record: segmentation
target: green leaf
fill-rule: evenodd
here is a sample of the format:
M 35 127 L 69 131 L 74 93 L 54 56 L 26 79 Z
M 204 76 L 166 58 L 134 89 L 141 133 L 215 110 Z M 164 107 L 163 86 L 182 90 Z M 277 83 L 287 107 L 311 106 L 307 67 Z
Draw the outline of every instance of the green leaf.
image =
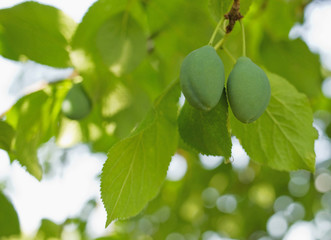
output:
M 16 103 L 6 115 L 6 121 L 13 126 L 16 131 L 16 134 L 13 149 L 14 153 L 21 165 L 26 167 L 28 172 L 39 180 L 42 178 L 42 170 L 37 157 L 37 151 L 39 146 L 50 139 L 55 133 L 57 129 L 57 119 L 58 115 L 61 110 L 61 105 L 68 89 L 68 83 L 64 82 L 63 83 L 53 87 L 49 86 L 44 89 L 25 96 Z
M 37 233 L 36 238 L 39 239 L 52 239 L 50 238 L 60 239 L 63 227 L 64 226 L 59 225 L 48 219 L 42 219 L 41 222 L 41 224 Z
M 112 61 L 117 60 L 115 56 L 117 54 L 121 54 L 123 58 L 122 61 L 130 61 L 126 55 L 142 51 L 142 49 L 131 49 L 133 41 L 137 47 L 142 45 L 136 44 L 136 40 L 131 37 L 138 37 L 137 42 L 140 43 L 140 36 L 146 31 L 147 19 L 141 8 L 139 1 L 117 0 L 99 0 L 91 6 L 81 22 L 77 28 L 72 40 L 72 53 L 71 55 L 73 63 L 77 69 L 84 72 L 94 70 L 93 68 L 108 68 Z M 119 23 L 119 18 L 114 17 L 118 16 L 123 13 L 123 22 Z M 123 32 L 118 36 L 117 34 L 120 27 Z M 122 40 L 127 40 L 131 40 L 126 43 L 120 42 Z M 112 29 L 108 29 L 108 27 L 116 27 L 115 31 Z M 107 56 L 104 51 L 111 54 L 111 57 Z M 120 51 L 129 50 L 128 54 Z M 104 42 L 110 39 L 110 43 Z M 141 28 L 145 30 L 142 34 Z M 108 45 L 110 44 L 115 44 L 115 46 Z M 102 34 L 106 34 L 106 36 L 102 36 Z M 123 38 L 123 36 L 127 36 L 127 38 Z M 146 49 L 146 46 L 142 47 Z
M 21 164 L 22 166 L 26 166 L 28 172 L 39 180 L 41 179 L 42 175 L 42 171 L 41 167 L 38 162 L 37 154 L 37 150 L 40 143 L 42 137 L 48 126 L 43 126 L 48 122 L 42 120 L 46 113 L 49 109 L 43 110 L 44 104 L 39 104 L 47 101 L 47 96 L 44 92 L 40 91 L 27 96 L 18 101 L 15 105 L 7 115 L 8 122 L 13 125 L 16 129 L 16 136 L 14 149 L 18 152 L 16 152 L 17 159 Z
M 89 8 L 82 21 L 78 26 L 76 31 L 73 37 L 72 44 L 73 49 L 77 50 L 81 50 L 88 51 L 93 50 L 94 40 L 97 31 L 106 20 L 115 15 L 119 13 L 124 12 L 131 13 L 135 18 L 141 25 L 145 25 L 143 23 L 145 18 L 142 13 L 139 3 L 135 2 L 128 2 L 128 0 L 98 0 Z
M 59 10 L 53 7 L 30 1 L 15 6 L 11 8 L 0 10 L 0 54 L 7 58 L 15 60 L 23 60 L 27 58 L 37 62 L 55 67 L 67 67 L 71 66 L 68 49 L 70 39 L 75 29 L 76 25 L 74 21 Z
M 5 237 L 9 237 L 15 235 L 19 235 L 20 233 L 19 219 L 14 207 L 7 197 L 0 191 L 0 238 Z
M 0 148 L 5 150 L 6 151 L 11 151 L 12 143 L 13 139 L 15 135 L 15 130 L 7 123 L 3 121 L 0 121 Z
M 166 176 L 168 166 L 177 146 L 177 133 L 176 126 L 177 104 L 179 93 L 179 86 L 178 81 L 157 99 L 151 112 L 142 123 L 134 132 L 132 136 L 121 141 L 112 147 L 108 154 L 108 158 L 104 165 L 101 177 L 101 196 L 108 215 L 106 226 L 114 219 L 124 219 L 138 214 L 150 200 L 154 198 L 158 192 Z
M 173 19 L 174 15 L 181 9 L 177 6 L 179 6 L 183 0 L 166 0 L 168 1 L 160 0 L 152 0 L 154 1 L 149 1 L 147 2 L 146 11 L 147 17 L 151 32 L 154 34 L 166 27 L 170 24 Z
M 277 0 L 269 0 L 266 2 L 261 2 L 263 5 L 259 7 L 263 9 L 262 16 L 259 20 L 264 26 L 266 32 L 268 32 L 273 38 L 278 39 L 287 39 L 290 31 L 294 24 L 300 20 L 301 15 L 300 11 L 303 10 L 301 1 L 297 1 Z
M 146 37 L 143 28 L 127 13 L 123 13 L 112 17 L 105 21 L 100 28 L 97 34 L 97 38 L 96 39 L 99 52 L 108 68 L 117 76 L 120 76 L 126 73 L 130 72 L 138 66 L 145 56 L 147 51 L 146 47 Z
M 101 26 L 109 19 L 119 13 L 125 11 L 128 1 L 126 0 L 98 0 L 89 8 L 82 21 L 78 26 L 71 43 L 72 50 L 71 53 L 71 57 L 75 69 L 77 69 L 84 80 L 83 85 L 90 97 L 93 103 L 102 103 L 116 87 L 116 79 L 114 82 L 114 77 L 106 66 L 98 48 L 96 40 L 97 34 Z
M 289 41 L 282 41 L 276 42 L 265 36 L 260 46 L 261 62 L 263 65 L 271 71 L 276 73 L 290 81 L 297 89 L 311 97 L 319 95 L 321 91 L 320 87 L 322 80 L 318 55 L 312 53 L 304 42 L 300 39 Z
M 311 107 L 307 98 L 304 94 L 299 93 L 295 88 L 284 79 L 274 74 L 267 73 L 271 86 L 271 100 L 265 112 L 257 121 L 250 124 L 244 124 L 235 119 L 233 115 L 231 118 L 231 126 L 234 134 L 240 141 L 247 153 L 253 160 L 275 169 L 288 171 L 300 169 L 305 169 L 313 172 L 315 168 L 315 163 L 314 142 L 318 136 L 317 132 L 312 125 L 313 121 L 313 116 Z
M 231 157 L 231 146 L 232 148 L 231 138 L 227 128 L 228 114 L 228 106 L 225 94 L 224 93 L 218 105 L 210 111 L 206 112 L 195 108 L 186 102 L 183 107 L 178 118 L 178 126 L 179 132 L 183 140 L 190 145 L 203 154 L 210 155 L 221 155 L 228 159 Z

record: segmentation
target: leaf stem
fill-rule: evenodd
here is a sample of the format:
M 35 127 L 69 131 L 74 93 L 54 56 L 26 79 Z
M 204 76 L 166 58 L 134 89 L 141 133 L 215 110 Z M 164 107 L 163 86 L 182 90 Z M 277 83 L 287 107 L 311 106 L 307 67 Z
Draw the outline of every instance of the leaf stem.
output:
M 215 29 L 214 30 L 214 31 L 208 44 L 211 45 L 212 45 L 214 41 L 216 36 L 219 29 L 222 25 L 224 21 L 224 17 L 222 17 L 218 23 Z
M 231 61 L 235 64 L 236 63 L 236 59 L 235 58 L 227 48 L 223 46 L 222 48 L 226 54 L 230 57 Z
M 245 58 L 246 54 L 246 48 L 245 33 L 244 25 L 241 19 L 240 22 L 240 23 L 242 31 L 242 54 Z

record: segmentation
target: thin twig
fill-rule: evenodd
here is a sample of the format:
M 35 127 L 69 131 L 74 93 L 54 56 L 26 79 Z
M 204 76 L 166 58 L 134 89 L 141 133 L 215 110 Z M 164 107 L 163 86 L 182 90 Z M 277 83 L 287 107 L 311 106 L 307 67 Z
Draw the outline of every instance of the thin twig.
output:
M 235 64 L 236 63 L 236 59 L 235 58 L 225 46 L 222 47 L 222 48 L 226 54 L 230 57 L 231 61 Z
M 209 46 L 210 44 L 211 46 L 214 41 L 218 31 L 219 31 L 220 28 L 224 21 L 224 20 L 223 16 L 218 23 L 215 29 L 209 42 Z

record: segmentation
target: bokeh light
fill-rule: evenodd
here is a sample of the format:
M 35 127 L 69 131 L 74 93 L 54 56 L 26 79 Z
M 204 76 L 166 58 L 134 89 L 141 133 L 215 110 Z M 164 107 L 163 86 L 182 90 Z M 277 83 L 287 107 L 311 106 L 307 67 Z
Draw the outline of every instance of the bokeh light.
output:
M 286 232 L 288 225 L 286 220 L 282 215 L 278 213 L 272 216 L 271 216 L 267 222 L 267 230 L 269 234 L 273 237 L 278 238 L 282 237 Z
M 219 211 L 226 213 L 231 213 L 235 211 L 237 207 L 237 201 L 235 197 L 236 196 L 230 195 L 224 195 L 222 196 L 221 196 L 217 199 L 216 204 Z
M 167 179 L 171 181 L 178 181 L 182 179 L 184 177 L 187 170 L 187 163 L 185 159 L 181 155 L 177 154 L 175 154 L 172 158 L 172 159 L 169 166 L 167 174 Z
M 224 158 L 219 156 L 210 156 L 199 154 L 199 157 L 203 167 L 206 169 L 211 170 L 216 168 L 222 163 Z

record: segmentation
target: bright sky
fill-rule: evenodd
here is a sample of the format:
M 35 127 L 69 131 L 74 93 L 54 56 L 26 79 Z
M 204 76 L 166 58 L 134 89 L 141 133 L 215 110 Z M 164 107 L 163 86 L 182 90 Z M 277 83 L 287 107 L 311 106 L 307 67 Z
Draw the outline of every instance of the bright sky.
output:
M 331 45 L 330 41 L 331 33 L 330 27 L 331 19 L 331 1 L 315 1 L 315 3 L 308 6 L 305 16 L 308 18 L 304 26 L 299 27 L 299 33 L 308 44 L 313 51 L 318 52 L 321 56 L 322 63 L 331 71 Z
M 80 22 L 82 18 L 87 10 L 96 0 L 79 0 L 79 4 L 77 4 L 78 2 L 77 1 L 69 0 L 39 0 L 35 2 L 38 2 L 56 7 L 60 9 L 72 18 L 77 22 Z M 20 3 L 21 3 L 26 1 L 20 0 L 1 0 L 0 3 L 0 8 L 5 8 L 13 6 Z
M 97 177 L 106 158 L 104 154 L 91 154 L 86 146 L 80 145 L 69 152 L 69 161 L 63 168 L 59 167 L 54 177 L 38 182 L 28 174 L 16 163 L 10 165 L 7 154 L 0 150 L 0 182 L 6 180 L 7 187 L 6 192 L 11 198 L 18 212 L 22 229 L 26 234 L 33 234 L 38 227 L 42 218 L 48 218 L 56 222 L 60 223 L 68 217 L 73 217 L 77 216 L 86 202 L 94 197 L 99 197 L 99 184 Z M 321 55 L 322 63 L 331 70 L 331 30 L 330 26 L 331 20 L 331 1 L 317 2 L 308 7 L 306 16 L 307 20 L 305 26 L 298 26 L 292 31 L 291 36 L 302 36 L 313 51 L 317 52 Z M 0 113 L 8 109 L 15 100 L 15 96 L 8 94 L 8 90 L 13 80 L 20 68 L 20 65 L 0 57 Z M 51 5 L 61 9 L 79 23 L 88 8 L 96 0 L 82 0 L 78 1 L 58 0 L 40 0 L 39 2 Z M 96 237 L 101 236 L 106 231 L 104 227 L 106 215 L 102 205 L 99 199 L 98 205 L 88 222 L 88 230 L 91 236 Z M 285 238 L 287 240 L 313 240 L 313 224 L 305 222 L 300 222 L 291 227 Z M 177 155 L 169 167 L 168 180 L 179 180 L 185 173 L 187 167 L 185 160 Z M 274 215 L 268 222 L 267 228 L 275 235 L 283 233 L 287 230 L 287 224 L 281 217 Z M 322 161 L 330 157 L 331 153 L 325 153 L 325 149 L 331 149 L 330 142 L 320 137 L 316 143 L 317 161 Z M 234 148 L 236 168 L 243 168 L 248 162 L 248 158 L 239 144 L 234 144 Z M 46 156 L 51 151 L 55 162 L 59 157 L 55 144 L 51 144 L 41 149 L 40 156 Z M 209 161 L 202 157 L 202 162 L 207 168 L 212 168 L 220 164 L 223 159 L 210 159 Z M 25 1 L 19 0 L 0 0 L 0 8 L 9 7 Z M 329 91 L 331 96 L 331 90 L 327 87 L 324 91 Z M 176 169 L 184 169 L 184 171 L 177 171 Z

